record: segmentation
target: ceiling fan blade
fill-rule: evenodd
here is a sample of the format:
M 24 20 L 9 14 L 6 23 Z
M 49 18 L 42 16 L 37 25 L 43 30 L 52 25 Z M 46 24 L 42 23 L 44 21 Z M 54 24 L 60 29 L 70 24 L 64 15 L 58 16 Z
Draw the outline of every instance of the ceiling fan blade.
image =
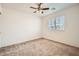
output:
M 41 8 L 41 10 L 49 10 L 49 8 Z
M 30 8 L 34 9 L 38 9 L 36 8 L 31 6 Z

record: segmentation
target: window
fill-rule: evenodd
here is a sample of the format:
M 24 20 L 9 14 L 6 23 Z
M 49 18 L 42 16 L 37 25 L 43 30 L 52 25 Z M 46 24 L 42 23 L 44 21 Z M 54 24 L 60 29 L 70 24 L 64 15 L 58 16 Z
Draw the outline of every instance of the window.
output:
M 55 30 L 54 20 L 55 21 L 54 19 L 48 21 L 48 23 L 49 21 L 48 26 L 50 30 Z
M 64 16 L 56 16 L 58 17 L 53 18 L 48 21 L 48 28 L 51 30 L 64 30 Z

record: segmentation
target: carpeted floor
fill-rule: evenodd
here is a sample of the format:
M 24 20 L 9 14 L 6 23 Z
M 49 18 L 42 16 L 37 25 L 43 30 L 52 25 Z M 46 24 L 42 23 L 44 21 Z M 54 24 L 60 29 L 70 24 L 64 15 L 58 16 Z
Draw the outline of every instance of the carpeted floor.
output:
M 19 44 L 14 45 L 6 47 L 0 48 L 0 55 L 5 56 L 79 56 L 79 49 L 74 47 L 69 46 L 64 44 L 58 43 L 51 40 L 46 39 L 42 38 L 40 39 L 38 39 L 26 42 Z

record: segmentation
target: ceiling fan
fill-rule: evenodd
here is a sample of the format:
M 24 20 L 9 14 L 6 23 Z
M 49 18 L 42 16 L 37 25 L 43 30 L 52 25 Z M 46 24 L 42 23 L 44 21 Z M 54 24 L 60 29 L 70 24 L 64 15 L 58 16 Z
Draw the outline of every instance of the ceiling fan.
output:
M 44 12 L 42 11 L 47 10 L 49 10 L 49 8 L 45 8 L 41 7 L 43 3 L 38 3 L 37 6 L 39 7 L 35 8 L 37 7 L 31 7 L 33 6 L 29 7 L 36 10 L 32 13 L 35 13 L 39 11 L 40 12 L 43 14 Z

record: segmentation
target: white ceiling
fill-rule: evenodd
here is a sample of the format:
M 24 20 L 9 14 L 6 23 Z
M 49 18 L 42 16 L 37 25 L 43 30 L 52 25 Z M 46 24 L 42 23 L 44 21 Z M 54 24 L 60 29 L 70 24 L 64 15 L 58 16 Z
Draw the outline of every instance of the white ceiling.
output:
M 64 10 L 62 9 L 69 7 L 73 5 L 76 5 L 76 3 L 45 3 L 41 6 L 43 7 L 47 7 L 51 8 L 47 11 L 43 11 L 46 13 L 43 14 L 37 13 L 37 15 L 44 16 L 50 14 L 54 12 L 56 12 L 60 10 Z M 37 6 L 35 3 L 6 3 L 2 4 L 3 7 L 7 7 L 12 8 L 16 10 L 21 11 L 27 13 L 33 13 L 34 9 L 31 9 L 30 6 L 38 7 Z M 52 8 L 56 8 L 56 10 L 52 10 Z

